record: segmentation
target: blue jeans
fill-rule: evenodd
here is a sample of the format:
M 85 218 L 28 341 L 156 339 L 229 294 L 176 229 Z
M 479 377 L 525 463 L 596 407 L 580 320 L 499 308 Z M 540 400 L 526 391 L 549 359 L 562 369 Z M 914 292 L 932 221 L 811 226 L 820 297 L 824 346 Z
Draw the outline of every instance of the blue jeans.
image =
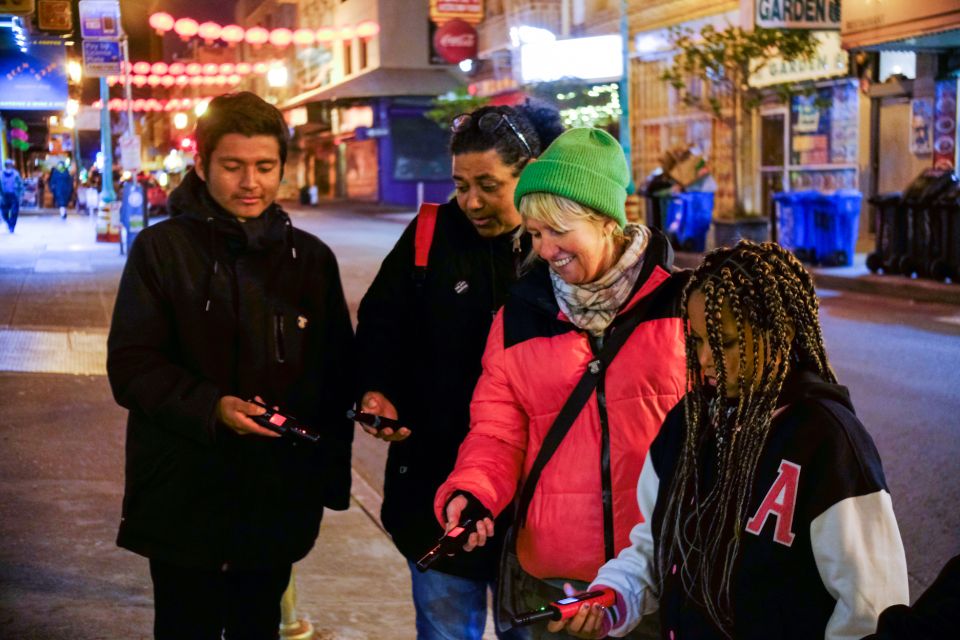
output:
M 7 193 L 5 192 L 0 195 L 2 198 L 2 203 L 0 203 L 0 209 L 2 209 L 2 216 L 3 220 L 8 226 L 11 233 L 13 231 L 17 221 L 20 203 L 20 199 L 18 195 L 14 193 Z
M 412 592 L 416 613 L 417 640 L 481 640 L 487 617 L 487 594 L 495 589 L 495 582 L 454 576 L 433 570 L 421 573 L 412 562 L 408 560 L 412 578 Z M 496 636 L 501 640 L 525 640 L 529 637 L 525 629 L 514 629 Z

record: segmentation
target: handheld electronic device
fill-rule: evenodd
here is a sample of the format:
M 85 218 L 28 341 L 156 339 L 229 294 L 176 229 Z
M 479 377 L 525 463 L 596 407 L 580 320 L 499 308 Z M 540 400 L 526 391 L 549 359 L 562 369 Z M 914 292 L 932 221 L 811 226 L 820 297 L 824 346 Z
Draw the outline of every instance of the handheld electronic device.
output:
M 255 400 L 247 400 L 265 409 L 265 413 L 249 417 L 259 425 L 283 436 L 296 440 L 301 440 L 314 443 L 319 441 L 320 435 L 312 431 L 290 415 L 286 415 Z
M 440 538 L 439 542 L 415 563 L 419 572 L 425 572 L 438 560 L 444 556 L 452 556 L 459 552 L 467 542 L 470 534 L 476 531 L 477 523 L 484 518 L 491 517 L 491 513 L 477 502 L 468 505 L 461 513 L 459 523 L 452 529 Z
M 518 614 L 513 620 L 514 626 L 526 626 L 542 620 L 558 621 L 573 617 L 583 604 L 597 604 L 609 608 L 614 606 L 616 599 L 616 595 L 613 589 L 606 589 L 589 591 L 560 599 L 544 606 L 537 610 Z
M 357 412 L 350 410 L 346 413 L 347 418 L 373 428 L 379 431 L 385 428 L 390 428 L 395 431 L 402 427 L 401 423 L 397 420 L 361 411 Z

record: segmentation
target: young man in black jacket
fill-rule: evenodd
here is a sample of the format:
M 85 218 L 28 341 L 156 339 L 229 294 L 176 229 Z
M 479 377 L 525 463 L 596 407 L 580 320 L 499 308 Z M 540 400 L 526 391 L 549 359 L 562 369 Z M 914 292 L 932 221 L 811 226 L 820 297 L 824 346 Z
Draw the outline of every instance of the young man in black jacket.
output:
M 397 547 L 410 563 L 418 640 L 445 638 L 480 639 L 486 618 L 487 592 L 496 576 L 499 545 L 439 560 L 427 573 L 418 573 L 413 564 L 444 534 L 432 513 L 433 496 L 453 467 L 458 449 L 468 431 L 470 398 L 481 371 L 481 357 L 494 313 L 499 309 L 517 275 L 517 267 L 529 248 L 529 237 L 520 232 L 520 218 L 512 199 L 520 170 L 563 130 L 557 112 L 553 109 L 486 107 L 455 118 L 451 145 L 456 196 L 438 209 L 434 233 L 427 235 L 429 254 L 426 269 L 415 269 L 415 252 L 428 246 L 416 238 L 423 213 L 409 226 L 383 263 L 358 312 L 358 345 L 363 411 L 399 419 L 403 428 L 367 432 L 391 442 L 386 469 L 382 521 Z
M 108 342 L 108 375 L 117 402 L 129 410 L 126 447 L 126 486 L 118 545 L 149 558 L 154 587 L 156 638 L 235 638 L 277 638 L 281 597 L 289 581 L 292 563 L 306 556 L 316 539 L 323 508 L 346 509 L 349 501 L 352 425 L 343 417 L 351 402 L 352 331 L 336 261 L 330 249 L 315 237 L 297 229 L 275 201 L 286 155 L 287 129 L 280 112 L 250 92 L 216 97 L 197 124 L 198 164 L 170 197 L 171 219 L 144 230 L 134 244 L 122 277 Z M 292 415 L 321 435 L 318 445 L 282 438 L 250 419 L 265 412 L 251 398 Z

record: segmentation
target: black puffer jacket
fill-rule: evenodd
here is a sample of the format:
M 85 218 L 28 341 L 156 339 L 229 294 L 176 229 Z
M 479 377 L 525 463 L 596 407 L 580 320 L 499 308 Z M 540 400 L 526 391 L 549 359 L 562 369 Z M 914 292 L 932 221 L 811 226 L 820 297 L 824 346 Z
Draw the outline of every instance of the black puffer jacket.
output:
M 203 183 L 192 172 L 170 198 L 174 218 L 144 230 L 133 245 L 120 285 L 108 343 L 108 374 L 115 399 L 129 410 L 126 449 L 126 485 L 118 544 L 144 556 L 187 566 L 272 566 L 296 561 L 306 555 L 315 540 L 324 506 L 344 510 L 349 504 L 351 425 L 344 415 L 352 400 L 352 330 L 335 259 L 329 248 L 313 236 L 292 227 L 286 214 L 274 204 L 257 220 L 241 224 L 210 199 Z M 319 447 L 256 436 L 239 436 L 216 420 L 216 402 L 226 394 L 246 399 L 259 395 L 323 434 Z
M 416 220 L 409 226 L 384 262 L 359 307 L 357 331 L 361 389 L 380 391 L 395 404 L 401 421 L 412 430 L 409 439 L 391 444 L 386 467 L 382 521 L 401 553 L 414 560 L 430 548 L 443 533 L 432 511 L 434 494 L 453 468 L 459 446 L 466 436 L 470 424 L 469 405 L 481 368 L 481 358 L 494 313 L 504 302 L 509 287 L 516 279 L 517 262 L 530 248 L 528 236 L 517 242 L 511 233 L 490 240 L 480 236 L 453 199 L 439 210 L 425 278 L 419 285 L 414 276 L 414 247 Z M 441 559 L 435 567 L 442 572 L 473 578 L 493 578 L 498 558 L 498 544 L 489 544 L 472 553 Z M 505 532 L 508 514 L 497 522 L 497 532 Z

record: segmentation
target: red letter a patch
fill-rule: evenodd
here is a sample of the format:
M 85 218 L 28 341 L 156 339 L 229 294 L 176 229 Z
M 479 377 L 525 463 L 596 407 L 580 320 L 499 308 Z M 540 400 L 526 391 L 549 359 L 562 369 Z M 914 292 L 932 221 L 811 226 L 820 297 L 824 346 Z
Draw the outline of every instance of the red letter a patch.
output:
M 791 530 L 797 494 L 798 483 L 801 467 L 783 459 L 780 464 L 778 476 L 763 500 L 756 514 L 747 522 L 746 531 L 759 536 L 768 516 L 774 515 L 777 519 L 774 535 L 775 541 L 788 547 L 792 545 L 795 535 Z

